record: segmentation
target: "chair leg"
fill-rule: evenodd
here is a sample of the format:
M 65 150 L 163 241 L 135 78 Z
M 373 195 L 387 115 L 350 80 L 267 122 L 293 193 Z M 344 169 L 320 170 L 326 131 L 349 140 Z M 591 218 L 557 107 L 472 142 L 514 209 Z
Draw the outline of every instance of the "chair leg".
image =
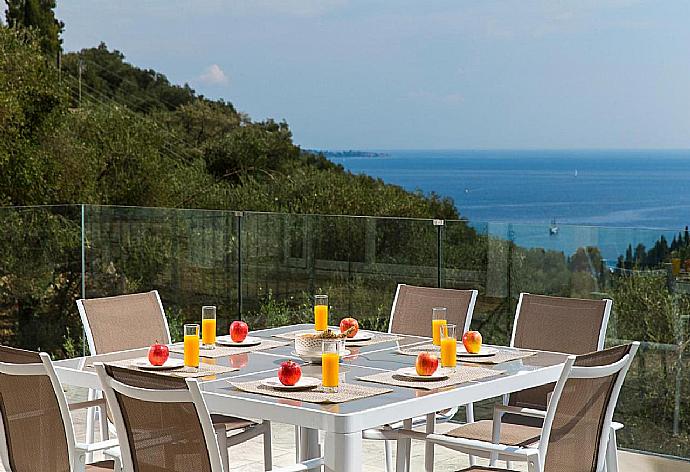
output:
M 407 438 L 397 439 L 396 469 L 396 472 L 409 472 L 410 457 L 411 449 L 411 439 Z M 408 430 L 412 429 L 412 419 L 407 419 L 403 421 L 403 428 Z
M 385 468 L 386 472 L 393 472 L 393 462 L 392 449 L 393 441 L 389 440 L 384 440 L 385 458 Z
M 475 421 L 474 418 L 474 414 L 473 403 L 470 403 L 465 406 L 466 412 L 466 423 L 472 423 Z M 476 457 L 470 453 L 469 458 L 469 462 L 470 466 L 475 466 L 476 464 Z
M 263 438 L 264 465 L 265 471 L 269 471 L 273 468 L 272 459 L 272 434 L 271 425 L 270 421 L 264 420 L 262 423 L 264 427 Z
M 89 407 L 86 412 L 87 415 L 86 420 L 86 436 L 85 441 L 87 444 L 91 444 L 95 442 L 95 425 L 96 407 Z M 87 399 L 89 401 L 96 399 L 96 390 L 92 389 L 89 389 Z M 88 463 L 93 462 L 93 453 L 87 453 L 85 457 L 85 462 Z
M 227 437 L 227 432 L 225 424 L 216 424 L 214 428 L 220 452 L 221 460 L 223 467 L 224 472 L 229 470 L 229 457 Z
M 434 464 L 434 444 L 428 441 L 425 441 L 425 472 L 433 472 Z M 426 416 L 426 420 L 425 431 L 427 434 L 431 434 L 435 432 L 435 427 L 436 417 L 435 413 L 431 413 Z
M 606 458 L 606 468 L 607 472 L 618 472 L 617 447 L 616 433 L 612 428 L 609 433 L 609 438 L 607 447 Z
M 297 463 L 300 462 L 300 456 L 301 458 L 300 449 L 300 428 L 297 426 L 294 427 L 295 435 L 295 460 Z

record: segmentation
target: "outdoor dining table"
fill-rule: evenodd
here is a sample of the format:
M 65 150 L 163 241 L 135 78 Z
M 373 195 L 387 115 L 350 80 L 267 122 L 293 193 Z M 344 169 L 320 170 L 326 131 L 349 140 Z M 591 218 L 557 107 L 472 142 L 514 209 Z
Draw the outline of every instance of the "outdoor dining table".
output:
M 557 381 L 567 356 L 559 353 L 539 352 L 529 357 L 499 364 L 481 366 L 497 371 L 495 376 L 448 387 L 431 390 L 379 384 L 359 380 L 360 377 L 414 365 L 414 357 L 398 353 L 399 349 L 428 343 L 431 339 L 414 336 L 401 336 L 396 339 L 376 344 L 349 348 L 350 354 L 344 358 L 341 368 L 346 383 L 388 388 L 390 392 L 342 403 L 318 404 L 241 391 L 231 385 L 229 381 L 252 381 L 274 376 L 281 362 L 286 359 L 298 360 L 292 344 L 263 351 L 256 351 L 203 361 L 235 367 L 236 371 L 199 379 L 206 403 L 211 412 L 238 417 L 263 419 L 300 427 L 300 461 L 319 457 L 318 431 L 325 432 L 324 451 L 324 463 L 326 472 L 353 472 L 362 470 L 362 431 L 454 407 Z M 54 362 L 58 376 L 62 384 L 98 389 L 99 381 L 93 366 L 94 362 L 114 362 L 146 356 L 148 349 L 136 349 L 102 355 L 67 359 Z M 309 329 L 314 326 L 303 324 L 253 331 L 252 336 L 275 340 L 274 335 L 299 330 Z M 307 364 L 303 366 L 303 376 L 320 377 L 321 369 L 318 365 Z M 400 440 L 398 448 L 409 447 L 409 440 Z M 171 353 L 171 357 L 182 358 L 181 354 Z

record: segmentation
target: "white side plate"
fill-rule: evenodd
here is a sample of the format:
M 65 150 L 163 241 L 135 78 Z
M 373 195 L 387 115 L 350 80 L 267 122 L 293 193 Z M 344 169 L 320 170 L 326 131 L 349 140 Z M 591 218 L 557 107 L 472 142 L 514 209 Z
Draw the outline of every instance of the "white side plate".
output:
M 173 359 L 169 358 L 164 364 L 160 366 L 156 366 L 149 363 L 148 360 L 143 360 L 135 363 L 134 365 L 139 368 L 145 370 L 170 370 L 179 368 L 184 367 L 184 361 L 180 359 Z
M 307 390 L 315 388 L 319 386 L 321 382 L 319 379 L 311 377 L 306 377 L 302 376 L 296 384 L 291 386 L 283 385 L 280 381 L 278 377 L 274 377 L 265 379 L 261 382 L 263 386 L 264 385 L 277 390 Z
M 360 329 L 354 337 L 350 338 L 346 338 L 346 344 L 349 340 L 350 342 L 355 341 L 366 341 L 370 340 L 374 337 L 373 336 L 370 332 L 366 331 L 361 331 Z
M 253 346 L 260 345 L 262 341 L 261 338 L 248 336 L 242 342 L 238 343 L 232 340 L 229 335 L 225 336 L 217 337 L 216 342 L 217 345 L 231 347 L 249 347 Z
M 428 376 L 424 376 L 417 374 L 415 367 L 409 367 L 405 368 L 402 368 L 395 371 L 395 374 L 406 378 L 410 380 L 427 381 L 431 381 L 442 380 L 448 378 L 449 374 L 444 368 L 438 368 L 432 375 Z
M 495 348 L 482 345 L 478 353 L 471 353 L 467 352 L 463 344 L 458 342 L 457 351 L 457 357 L 488 357 L 497 354 L 498 350 Z

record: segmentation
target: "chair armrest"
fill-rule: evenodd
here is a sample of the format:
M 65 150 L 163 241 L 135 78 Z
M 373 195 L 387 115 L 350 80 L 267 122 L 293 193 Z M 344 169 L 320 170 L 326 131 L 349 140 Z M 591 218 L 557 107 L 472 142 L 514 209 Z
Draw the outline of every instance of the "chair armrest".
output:
M 617 431 L 618 431 L 624 428 L 624 425 L 621 423 L 615 422 L 611 422 L 611 428 L 614 432 Z
M 498 404 L 494 406 L 494 412 L 509 413 L 538 418 L 542 418 L 542 419 L 546 417 L 546 413 L 545 411 L 527 408 L 524 408 L 513 406 Z
M 85 443 L 77 443 L 76 446 L 77 451 L 81 453 L 88 453 L 110 449 L 119 446 L 119 443 L 117 439 L 109 439 L 109 440 L 92 443 L 89 444 Z
M 83 409 L 94 407 L 103 407 L 107 406 L 106 398 L 100 398 L 98 399 L 90 400 L 88 401 L 76 402 L 68 404 L 68 407 L 70 411 L 78 410 Z
M 453 449 L 483 451 L 489 453 L 496 453 L 502 456 L 506 456 L 518 458 L 522 461 L 526 461 L 533 456 L 538 456 L 538 450 L 533 448 L 528 448 L 517 446 L 512 446 L 462 438 L 457 438 L 442 434 L 434 433 L 426 433 L 419 431 L 404 429 L 402 430 L 397 430 L 398 436 L 402 437 L 434 443 Z

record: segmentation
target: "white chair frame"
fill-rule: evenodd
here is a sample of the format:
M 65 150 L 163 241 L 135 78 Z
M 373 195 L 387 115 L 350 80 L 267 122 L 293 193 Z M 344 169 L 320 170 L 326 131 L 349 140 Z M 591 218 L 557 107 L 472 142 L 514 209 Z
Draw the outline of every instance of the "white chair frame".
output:
M 611 299 L 603 299 L 605 302 L 604 311 L 597 341 L 597 351 L 603 350 L 604 346 L 607 329 L 613 302 Z M 503 405 L 495 405 L 494 416 L 494 428 L 492 431 L 493 442 L 498 442 L 497 438 L 500 437 L 501 418 L 504 413 L 511 413 L 505 409 L 509 404 L 510 394 L 505 394 L 502 399 Z M 522 292 L 519 297 L 514 320 L 510 343 L 510 347 L 515 347 L 515 339 L 522 307 L 523 297 L 531 294 L 528 292 Z M 611 430 L 611 441 L 616 448 L 616 430 L 623 427 L 618 423 L 614 423 L 614 426 Z M 617 464 L 615 469 L 610 469 L 609 472 L 617 472 Z M 495 459 L 492 459 L 491 465 L 495 466 Z M 507 461 L 507 467 L 511 467 L 510 461 Z
M 474 454 L 484 457 L 490 457 L 492 461 L 496 459 L 524 461 L 528 463 L 528 472 L 544 472 L 545 457 L 548 452 L 548 443 L 558 404 L 568 378 L 600 378 L 619 373 L 613 388 L 610 400 L 605 412 L 603 425 L 599 439 L 596 472 L 607 471 L 610 442 L 610 432 L 613 424 L 612 420 L 621 388 L 628 370 L 639 347 L 639 342 L 634 342 L 628 354 L 618 361 L 609 365 L 592 367 L 574 366 L 576 356 L 569 356 L 566 362 L 552 395 L 546 412 L 524 408 L 504 407 L 510 412 L 544 419 L 540 440 L 537 447 L 527 447 L 502 445 L 496 441 L 491 443 L 482 441 L 451 437 L 441 434 L 430 434 L 409 430 L 402 433 L 411 438 L 423 440 L 466 453 L 470 451 Z
M 117 440 L 107 440 L 96 443 L 77 443 L 70 411 L 85 408 L 91 408 L 93 404 L 98 403 L 102 404 L 103 401 L 97 402 L 90 401 L 71 404 L 68 403 L 57 376 L 50 357 L 47 353 L 40 352 L 39 355 L 41 359 L 41 363 L 24 364 L 0 363 L 0 373 L 19 376 L 47 376 L 50 380 L 57 401 L 65 431 L 71 472 L 84 472 L 88 457 L 94 452 L 107 450 L 118 445 Z M 6 470 L 11 471 L 8 444 L 2 417 L 0 415 L 0 457 Z M 115 470 L 119 470 L 119 464 L 116 460 Z
M 228 448 L 263 434 L 264 458 L 265 469 L 269 471 L 272 467 L 272 453 L 271 424 L 268 420 L 262 422 L 244 429 L 239 433 L 226 431 L 224 425 L 217 425 L 215 429 L 221 450 L 221 458 L 223 463 L 227 468 L 229 461 Z M 95 423 L 100 420 L 100 428 L 103 441 L 109 437 L 109 430 L 107 417 L 104 408 L 100 408 L 97 416 L 96 408 L 91 408 L 88 413 L 86 426 L 87 442 L 93 442 L 95 438 Z M 90 353 L 94 355 L 100 354 L 96 349 L 92 331 L 89 322 L 84 305 L 84 299 L 78 299 L 76 303 L 85 331 Z M 157 290 L 150 291 L 155 295 L 159 309 L 159 313 L 165 328 L 163 343 L 169 345 L 172 341 L 166 314 L 159 294 Z M 97 400 L 102 395 L 98 390 L 89 389 L 89 400 Z
M 229 467 L 222 455 L 222 436 L 217 435 L 197 379 L 184 379 L 189 390 L 161 390 L 140 388 L 127 385 L 114 379 L 107 374 L 103 363 L 93 363 L 101 383 L 105 396 L 109 404 L 113 405 L 112 411 L 116 427 L 123 439 L 120 445 L 120 454 L 123 472 L 134 472 L 132 459 L 131 446 L 127 438 L 125 422 L 115 394 L 117 392 L 128 397 L 149 402 L 178 403 L 193 403 L 201 425 L 210 461 L 212 472 L 227 472 Z M 302 472 L 320 468 L 324 462 L 322 456 L 280 469 L 271 469 L 275 472 Z M 243 442 L 247 438 L 237 442 Z
M 432 430 L 430 422 L 437 424 L 448 422 L 457 414 L 459 407 L 455 407 L 442 414 L 433 414 L 416 418 L 380 428 L 363 431 L 363 439 L 384 441 L 386 472 L 393 472 L 392 448 L 393 442 L 397 439 L 396 430 L 403 428 L 408 429 L 412 427 L 428 426 L 427 430 Z M 402 462 L 409 463 L 410 447 L 409 441 L 403 438 L 398 444 L 398 456 L 396 462 L 396 467 L 399 471 L 406 466 Z M 478 294 L 478 290 L 471 290 L 471 297 L 462 331 L 463 334 L 469 330 Z M 398 284 L 392 306 L 389 320 L 388 333 L 393 334 L 393 323 L 401 287 L 408 284 Z M 433 470 L 434 450 L 434 443 L 427 442 L 425 446 L 425 462 L 428 470 Z M 467 423 L 474 422 L 474 416 L 473 403 L 465 405 Z
M 107 415 L 104 408 L 89 408 L 86 421 L 86 440 L 90 443 L 95 441 L 95 423 L 100 422 L 101 440 L 107 440 L 110 433 L 108 424 Z M 83 325 L 90 354 L 95 355 L 101 354 L 96 348 L 92 330 L 89 321 L 84 304 L 85 299 L 78 299 L 76 302 L 81 321 Z M 160 296 L 157 290 L 151 290 L 158 302 L 159 313 L 165 328 L 163 344 L 171 344 L 171 337 L 169 327 Z M 88 389 L 88 401 L 96 400 L 102 397 L 101 392 L 93 389 Z
M 99 377 L 106 398 L 111 409 L 117 430 L 121 438 L 120 445 L 123 472 L 135 472 L 132 456 L 131 448 L 126 430 L 126 425 L 115 392 L 141 401 L 161 403 L 192 403 L 195 407 L 203 433 L 212 472 L 224 472 L 220 449 L 216 437 L 215 431 L 198 383 L 195 379 L 184 379 L 189 390 L 162 390 L 146 389 L 127 385 L 112 378 L 107 374 L 103 363 L 95 363 L 94 366 Z

